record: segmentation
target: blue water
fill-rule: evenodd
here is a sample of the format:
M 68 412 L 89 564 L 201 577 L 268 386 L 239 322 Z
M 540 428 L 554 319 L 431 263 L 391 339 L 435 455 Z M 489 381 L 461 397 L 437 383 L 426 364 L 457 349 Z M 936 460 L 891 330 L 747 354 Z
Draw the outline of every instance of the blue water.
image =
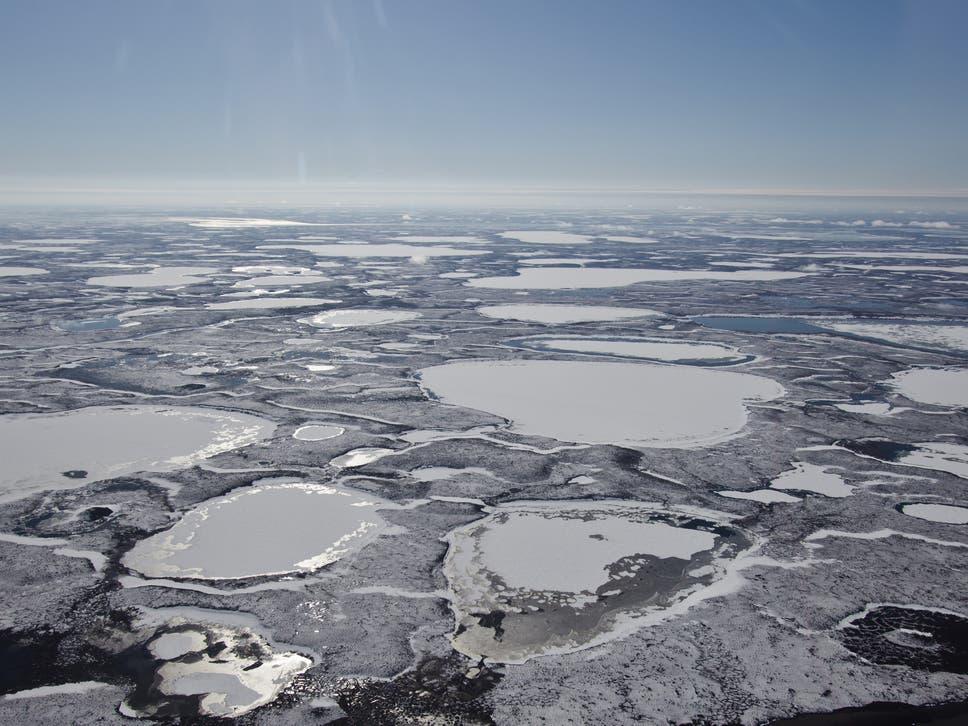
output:
M 63 330 L 74 333 L 114 329 L 121 325 L 121 321 L 115 317 L 108 317 L 104 318 L 75 321 L 66 321 L 56 324 Z
M 719 316 L 700 316 L 693 320 L 708 328 L 738 332 L 773 333 L 814 334 L 829 332 L 824 329 L 797 318 L 771 317 Z

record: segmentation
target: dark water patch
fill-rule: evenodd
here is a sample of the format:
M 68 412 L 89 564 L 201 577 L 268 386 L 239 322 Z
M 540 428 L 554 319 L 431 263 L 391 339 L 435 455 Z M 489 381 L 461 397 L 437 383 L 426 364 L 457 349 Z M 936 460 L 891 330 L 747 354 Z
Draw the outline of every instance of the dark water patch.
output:
M 387 726 L 405 723 L 457 723 L 469 726 L 487 726 L 495 723 L 485 697 L 503 678 L 501 671 L 480 664 L 470 669 L 466 660 L 456 654 L 447 658 L 426 657 L 412 669 L 390 681 L 363 679 L 347 679 L 340 682 L 335 699 L 347 716 L 331 723 L 343 726 Z
M 823 301 L 806 297 L 793 295 L 783 295 L 771 292 L 767 292 L 758 296 L 763 300 L 769 303 L 774 309 L 778 306 L 780 307 L 793 308 L 800 310 L 816 310 Z
M 922 724 L 932 724 L 936 726 L 962 726 L 968 722 L 968 700 L 956 703 L 916 706 L 904 703 L 882 702 L 875 702 L 864 706 L 839 709 L 826 713 L 812 713 L 771 721 L 769 726 L 916 726 Z
M 494 638 L 500 641 L 504 633 L 502 623 L 506 615 L 505 611 L 495 610 L 485 614 L 475 614 L 479 624 L 482 627 L 494 629 Z
M 845 647 L 871 663 L 889 666 L 905 666 L 919 670 L 948 672 L 964 674 L 968 673 L 968 618 L 952 613 L 885 605 L 872 608 L 867 614 L 852 621 L 837 632 Z
M 825 334 L 829 331 L 798 318 L 773 317 L 731 316 L 701 316 L 693 319 L 707 328 L 737 332 L 779 334 L 783 333 L 794 334 Z
M 0 694 L 6 694 L 60 682 L 88 680 L 90 676 L 86 674 L 87 669 L 83 667 L 75 668 L 77 677 L 73 677 L 71 668 L 57 668 L 58 650 L 64 638 L 64 634 L 43 630 L 20 632 L 4 629 L 0 634 Z
M 64 321 L 56 323 L 55 327 L 67 332 L 76 333 L 89 332 L 115 329 L 121 326 L 122 321 L 115 317 L 107 317 L 103 318 L 73 321 Z
M 109 516 L 113 513 L 113 509 L 108 507 L 95 506 L 87 509 L 82 513 L 82 518 L 88 522 L 98 522 Z
M 865 439 L 855 440 L 844 439 L 835 441 L 833 445 L 844 448 L 856 454 L 890 462 L 897 462 L 904 455 L 916 451 L 920 448 L 913 445 L 894 442 L 884 439 Z

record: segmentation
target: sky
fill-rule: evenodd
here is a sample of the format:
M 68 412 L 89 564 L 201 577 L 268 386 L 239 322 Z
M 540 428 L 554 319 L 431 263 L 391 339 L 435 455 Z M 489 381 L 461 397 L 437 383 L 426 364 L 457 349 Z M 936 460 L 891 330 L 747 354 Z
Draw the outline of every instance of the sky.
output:
M 0 189 L 72 186 L 106 188 L 119 185 L 367 185 L 692 190 L 884 191 L 968 194 L 968 2 L 936 0 L 733 0 L 727 1 L 505 0 L 0 0 Z

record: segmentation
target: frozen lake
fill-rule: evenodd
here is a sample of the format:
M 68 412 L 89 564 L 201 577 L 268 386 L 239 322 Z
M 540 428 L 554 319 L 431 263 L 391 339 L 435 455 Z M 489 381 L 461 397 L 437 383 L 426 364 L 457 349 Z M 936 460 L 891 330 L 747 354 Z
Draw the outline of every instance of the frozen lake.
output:
M 40 268 L 28 267 L 6 266 L 0 265 L 0 277 L 20 277 L 42 275 L 48 274 L 48 270 Z
M 486 411 L 507 418 L 516 432 L 584 443 L 612 444 L 642 448 L 686 448 L 711 445 L 739 434 L 748 420 L 747 403 L 772 400 L 783 395 L 784 389 L 772 380 L 753 375 L 691 367 L 644 364 L 566 361 L 465 361 L 419 370 L 421 386 L 446 403 Z
M 342 427 L 330 425 L 311 424 L 299 427 L 293 434 L 294 438 L 301 441 L 318 441 L 333 438 L 342 435 L 346 430 Z
M 503 232 L 498 236 L 508 239 L 531 244 L 568 245 L 583 245 L 591 243 L 592 239 L 585 235 L 561 231 L 543 230 L 530 230 L 528 231 L 515 231 Z
M 902 505 L 901 510 L 904 514 L 933 522 L 964 525 L 968 523 L 968 507 L 923 503 Z
M 332 258 L 355 258 L 359 259 L 376 258 L 401 258 L 420 259 L 440 257 L 470 257 L 488 254 L 484 250 L 466 250 L 445 246 L 427 245 L 423 246 L 393 243 L 381 243 L 367 244 L 343 243 L 345 244 L 309 245 L 286 245 L 285 248 L 307 251 L 319 257 Z M 281 245 L 265 246 L 265 249 L 281 249 Z
M 487 517 L 450 533 L 444 572 L 451 590 L 458 627 L 453 639 L 456 647 L 471 656 L 516 663 L 544 654 L 572 652 L 615 637 L 637 626 L 635 617 L 662 619 L 664 610 L 701 591 L 723 573 L 721 558 L 734 555 L 749 542 L 737 531 L 691 513 L 677 512 L 634 502 L 535 502 L 509 502 L 493 509 Z M 490 613 L 493 619 L 481 618 L 478 613 Z
M 893 374 L 891 384 L 895 390 L 907 398 L 918 402 L 941 406 L 968 406 L 968 369 L 954 368 L 919 368 Z
M 304 318 L 299 321 L 314 327 L 328 329 L 337 329 L 392 324 L 416 319 L 420 317 L 420 313 L 408 310 L 366 309 L 353 310 L 345 309 L 332 310 L 317 314 L 310 318 Z
M 725 282 L 735 282 L 778 281 L 803 277 L 809 273 L 778 271 L 748 270 L 731 272 L 704 270 L 681 270 L 572 267 L 561 268 L 521 268 L 515 276 L 483 277 L 466 281 L 465 285 L 477 288 L 520 290 L 542 289 L 546 290 L 569 289 L 588 289 L 622 287 L 644 282 L 655 282 L 664 283 L 709 280 Z
M 124 565 L 149 577 L 218 580 L 280 575 L 296 572 L 310 572 L 333 562 L 366 545 L 386 527 L 376 510 L 381 500 L 336 487 L 297 481 L 274 483 L 270 481 L 234 491 L 227 496 L 207 501 L 184 514 L 173 527 L 139 542 L 124 557 Z
M 750 359 L 738 350 L 726 345 L 711 343 L 680 341 L 664 339 L 624 339 L 610 338 L 604 339 L 572 337 L 565 338 L 535 337 L 514 340 L 517 345 L 535 350 L 633 358 L 673 363 L 713 363 L 720 364 L 741 362 Z
M 207 278 L 202 276 L 219 272 L 217 268 L 193 267 L 157 267 L 145 273 L 91 277 L 86 283 L 90 285 L 97 286 L 137 288 L 167 287 L 198 284 L 208 282 Z
M 546 304 L 528 304 L 524 303 L 484 306 L 477 308 L 477 312 L 486 317 L 503 320 L 511 320 L 549 324 L 562 324 L 613 321 L 658 316 L 662 314 L 656 310 L 622 307 L 586 305 Z
M 339 304 L 342 300 L 335 299 L 304 297 L 257 297 L 221 302 L 207 303 L 206 308 L 212 310 L 248 310 L 271 309 L 299 308 L 314 307 L 333 304 Z
M 126 406 L 95 406 L 54 414 L 20 414 L 0 416 L 0 459 L 4 464 L 0 471 L 0 499 L 19 498 L 42 490 L 75 488 L 94 481 L 142 472 L 163 472 L 186 468 L 212 456 L 257 442 L 270 436 L 276 427 L 269 421 L 249 414 L 196 407 L 130 405 Z

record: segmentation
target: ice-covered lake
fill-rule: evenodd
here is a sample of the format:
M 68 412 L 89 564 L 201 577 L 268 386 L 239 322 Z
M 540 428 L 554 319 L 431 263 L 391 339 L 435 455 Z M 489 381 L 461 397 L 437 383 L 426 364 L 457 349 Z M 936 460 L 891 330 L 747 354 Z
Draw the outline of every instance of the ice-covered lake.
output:
M 204 459 L 263 440 L 271 435 L 276 426 L 272 422 L 250 414 L 212 408 L 146 405 L 95 406 L 52 414 L 19 414 L 0 416 L 0 494 L 0 499 L 19 498 L 42 490 L 74 488 L 93 481 L 141 472 L 161 472 L 187 468 Z
M 772 380 L 753 375 L 693 367 L 630 363 L 530 360 L 526 361 L 462 361 L 423 369 L 418 372 L 421 385 L 431 394 L 446 403 L 488 412 L 509 419 L 512 431 L 573 442 L 620 445 L 641 448 L 687 448 L 712 445 L 740 434 L 748 419 L 748 403 L 770 401 L 783 395 L 784 388 Z
M 313 571 L 333 562 L 364 546 L 385 529 L 385 522 L 376 511 L 382 502 L 378 499 L 336 487 L 300 481 L 269 481 L 234 491 L 223 497 L 207 501 L 184 514 L 173 527 L 139 542 L 124 557 L 125 566 L 149 577 L 203 579 L 234 579 Z

